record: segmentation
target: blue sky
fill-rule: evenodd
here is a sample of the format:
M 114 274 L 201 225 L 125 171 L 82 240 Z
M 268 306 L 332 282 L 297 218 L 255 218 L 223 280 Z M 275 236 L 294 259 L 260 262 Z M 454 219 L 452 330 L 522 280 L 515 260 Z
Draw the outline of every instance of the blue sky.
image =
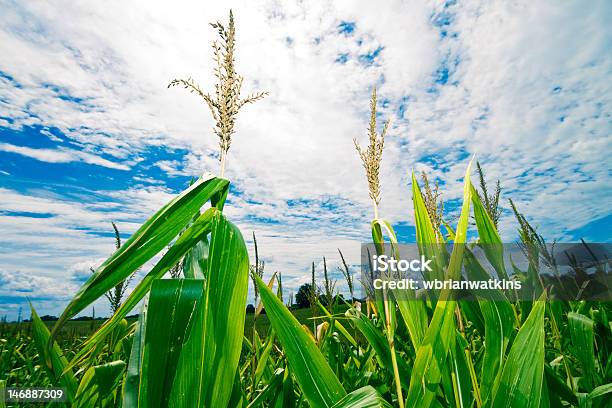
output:
M 450 218 L 460 202 L 462 176 L 470 157 L 476 154 L 491 179 L 501 179 L 503 190 L 502 236 L 509 242 L 516 238 L 516 225 L 506 203 L 511 197 L 546 238 L 567 242 L 581 239 L 610 242 L 610 163 L 612 42 L 610 2 L 540 2 L 387 2 L 382 6 L 364 2 L 231 2 L 215 5 L 198 2 L 184 8 L 137 2 L 27 4 L 0 1 L 0 162 L 0 314 L 14 318 L 29 297 L 42 314 L 57 314 L 89 273 L 89 267 L 99 265 L 113 250 L 111 221 L 115 221 L 126 239 L 147 217 L 188 184 L 190 177 L 218 170 L 217 143 L 206 107 L 195 97 L 177 88 L 165 88 L 170 79 L 193 77 L 207 90 L 213 86 L 210 44 L 216 32 L 202 21 L 225 20 L 230 6 L 235 10 L 238 35 L 237 70 L 245 76 L 244 93 L 265 89 L 271 96 L 241 111 L 228 160 L 227 174 L 233 185 L 225 213 L 240 226 L 250 245 L 251 231 L 256 231 L 268 273 L 283 271 L 285 287 L 292 291 L 308 279 L 309 264 L 315 261 L 320 271 L 324 255 L 334 270 L 339 260 L 335 248 L 341 248 L 352 264 L 358 263 L 360 242 L 368 239 L 372 214 L 365 178 L 351 139 L 367 142 L 368 99 L 373 85 L 379 88 L 380 120 L 391 119 L 381 173 L 383 197 L 380 214 L 391 221 L 404 241 L 414 240 L 409 180 L 410 170 L 424 171 L 440 182 Z M 99 314 L 107 313 L 104 301 L 95 304 Z

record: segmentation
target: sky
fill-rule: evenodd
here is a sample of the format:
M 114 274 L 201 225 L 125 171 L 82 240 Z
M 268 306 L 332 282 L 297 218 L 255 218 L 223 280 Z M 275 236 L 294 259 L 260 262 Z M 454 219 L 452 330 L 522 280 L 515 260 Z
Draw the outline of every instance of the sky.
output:
M 382 199 L 380 215 L 392 223 L 404 243 L 415 240 L 409 174 L 423 171 L 439 183 L 451 222 L 460 204 L 463 176 L 470 158 L 476 156 L 492 183 L 499 178 L 503 187 L 500 231 L 505 242 L 515 241 L 517 225 L 506 201 L 510 198 L 547 240 L 610 242 L 611 207 L 612 55 L 612 4 L 608 1 L 420 1 L 328 1 L 120 2 L 18 2 L 0 0 L 0 209 L 0 315 L 13 320 L 30 299 L 40 314 L 58 314 L 94 268 L 114 252 L 112 220 L 126 240 L 144 220 L 202 173 L 218 173 L 218 143 L 207 107 L 195 96 L 180 88 L 166 88 L 171 79 L 193 77 L 203 89 L 212 91 L 214 82 L 211 44 L 217 33 L 207 22 L 226 21 L 230 7 L 235 12 L 237 36 L 236 69 L 244 78 L 243 93 L 267 90 L 270 96 L 241 110 L 227 161 L 226 176 L 232 183 L 224 214 L 240 227 L 252 255 L 252 231 L 256 232 L 267 275 L 280 270 L 287 295 L 308 280 L 312 261 L 321 276 L 323 255 L 333 276 L 340 278 L 338 247 L 357 273 L 361 243 L 370 240 L 369 223 L 373 216 L 364 171 L 353 144 L 353 138 L 366 145 L 369 95 L 376 85 L 379 97 L 379 123 L 391 119 L 381 170 Z M 97 316 L 109 313 L 105 299 L 95 302 Z

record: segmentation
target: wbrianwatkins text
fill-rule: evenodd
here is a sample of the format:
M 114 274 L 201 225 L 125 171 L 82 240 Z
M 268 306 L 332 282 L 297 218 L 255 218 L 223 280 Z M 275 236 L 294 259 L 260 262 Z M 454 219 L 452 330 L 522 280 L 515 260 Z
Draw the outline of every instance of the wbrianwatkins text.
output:
M 418 290 L 422 288 L 429 290 L 441 290 L 445 289 L 452 290 L 520 290 L 522 286 L 522 282 L 518 280 L 500 280 L 496 279 L 482 280 L 452 280 L 454 279 L 440 280 L 396 279 L 386 279 L 378 278 L 373 281 L 374 289 L 383 289 Z

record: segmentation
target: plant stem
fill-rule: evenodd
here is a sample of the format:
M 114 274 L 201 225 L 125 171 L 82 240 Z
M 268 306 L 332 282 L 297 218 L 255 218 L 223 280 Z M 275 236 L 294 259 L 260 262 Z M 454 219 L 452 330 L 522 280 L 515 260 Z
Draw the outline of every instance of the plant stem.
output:
M 470 375 L 470 380 L 472 385 L 473 393 L 476 405 L 477 408 L 482 408 L 482 401 L 479 384 L 478 386 L 477 376 L 475 372 L 472 356 L 469 349 L 467 348 L 463 350 L 466 360 L 468 368 Z M 465 334 L 465 328 L 463 324 L 461 309 L 457 306 L 455 310 L 456 317 L 459 330 L 462 337 L 467 341 Z
M 385 316 L 385 320 L 387 333 L 387 339 L 389 344 L 393 368 L 394 377 L 396 386 L 396 390 L 398 399 L 399 407 L 404 408 L 404 404 L 400 380 L 399 371 L 398 367 L 393 336 L 391 329 L 390 312 L 388 303 L 387 290 L 383 286 L 383 300 Z
M 221 152 L 220 165 L 220 173 L 219 177 L 222 178 L 224 177 L 225 165 L 227 152 L 226 150 L 222 150 Z
M 386 287 L 383 287 L 382 291 L 383 295 L 383 302 L 385 321 L 388 342 L 390 350 L 392 362 L 394 378 L 396 386 L 396 390 L 398 399 L 399 407 L 404 408 L 404 403 L 400 380 L 399 371 L 397 363 L 394 340 L 394 335 L 391 329 L 392 327 L 388 296 Z M 378 220 L 378 203 L 373 199 L 374 207 L 374 220 Z M 382 243 L 384 245 L 384 238 Z M 376 241 L 375 244 L 379 244 Z

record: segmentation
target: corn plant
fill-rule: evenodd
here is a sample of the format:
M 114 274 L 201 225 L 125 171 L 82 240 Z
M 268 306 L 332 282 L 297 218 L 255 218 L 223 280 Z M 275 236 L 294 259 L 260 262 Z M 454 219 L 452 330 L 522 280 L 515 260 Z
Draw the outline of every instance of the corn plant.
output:
M 545 292 L 535 302 L 517 302 L 498 294 L 493 301 L 484 296 L 476 302 L 456 301 L 449 289 L 428 300 L 406 299 L 407 292 L 395 291 L 371 300 L 374 317 L 362 314 L 359 308 L 350 306 L 343 317 L 331 314 L 319 303 L 322 314 L 329 320 L 326 335 L 313 338 L 286 309 L 279 304 L 262 282 L 258 280 L 267 312 L 287 360 L 284 370 L 291 369 L 304 397 L 311 406 L 386 406 L 391 403 L 398 406 L 509 407 L 570 406 L 607 406 L 608 394 L 612 392 L 610 357 L 611 335 L 607 317 L 611 311 L 608 303 L 546 301 Z M 432 277 L 458 278 L 464 262 L 483 279 L 489 277 L 489 273 L 472 254 L 475 246 L 482 248 L 491 267 L 498 276 L 508 277 L 503 261 L 503 246 L 496 225 L 498 193 L 488 199 L 495 205 L 487 205 L 472 184 L 469 165 L 464 182 L 463 204 L 456 228 L 443 220 L 436 222 L 432 218 L 443 217 L 436 202 L 437 193 L 423 195 L 413 174 L 412 186 L 417 243 L 421 252 L 435 261 Z M 370 155 L 358 148 L 367 172 L 370 197 L 374 201 L 375 219 L 372 223 L 373 239 L 378 251 L 385 250 L 381 243 L 386 236 L 392 248 L 398 244 L 391 224 L 377 217 L 380 200 L 378 172 L 383 143 L 371 133 Z M 543 242 L 523 216 L 517 212 L 523 242 Z M 280 390 L 281 385 L 273 378 L 257 397 Z M 467 241 L 469 220 L 472 213 L 478 238 L 472 242 Z M 345 328 L 350 324 L 366 341 L 359 341 Z M 515 274 L 524 279 L 529 272 L 516 269 Z M 446 235 L 439 230 L 443 224 L 449 230 Z M 357 395 L 367 396 L 368 402 L 358 400 Z M 446 253 L 449 242 L 453 244 L 452 253 Z
M 245 242 L 239 230 L 222 213 L 230 182 L 220 177 L 201 177 L 147 220 L 115 253 L 100 266 L 69 303 L 49 334 L 37 323 L 34 335 L 45 364 L 54 380 L 63 382 L 69 391 L 69 401 L 75 406 L 111 405 L 136 406 L 230 406 L 242 347 L 249 265 Z M 201 93 L 209 105 L 217 122 L 216 132 L 221 139 L 221 161 L 220 172 L 222 176 L 236 115 L 241 106 L 261 98 L 261 94 L 238 100 L 242 79 L 234 72 L 234 22 L 232 13 L 227 30 L 219 23 L 213 24 L 221 36 L 222 45 L 214 44 L 218 83 L 215 100 Z M 54 341 L 67 321 L 134 273 L 167 247 L 168 249 L 106 322 L 82 344 L 69 362 Z M 187 265 L 184 269 L 185 278 L 166 280 L 161 278 L 184 258 Z M 128 329 L 125 317 L 141 301 L 143 305 L 138 323 Z M 84 373 L 77 385 L 73 371 L 76 367 Z M 122 347 L 126 341 L 132 344 L 128 354 Z M 205 203 L 210 203 L 210 209 L 200 212 Z
M 323 257 L 324 279 L 324 284 L 325 294 L 324 292 L 325 302 L 326 306 L 333 312 L 335 303 L 337 300 L 337 296 L 336 287 L 337 281 L 330 278 L 328 274 L 327 263 L 326 259 L 327 258 Z
M 347 284 L 350 296 L 351 303 L 354 298 L 354 279 L 352 275 L 349 267 L 340 249 L 338 247 L 338 252 L 340 256 L 342 265 L 343 266 L 338 268 L 341 272 Z
M 259 254 L 257 242 L 255 232 L 252 233 L 253 238 L 255 257 L 255 264 L 250 266 L 250 272 L 252 277 L 254 294 L 254 300 L 256 304 L 259 297 L 259 290 L 255 280 L 254 276 L 257 276 L 262 279 L 263 275 L 265 266 L 265 261 L 259 261 Z

